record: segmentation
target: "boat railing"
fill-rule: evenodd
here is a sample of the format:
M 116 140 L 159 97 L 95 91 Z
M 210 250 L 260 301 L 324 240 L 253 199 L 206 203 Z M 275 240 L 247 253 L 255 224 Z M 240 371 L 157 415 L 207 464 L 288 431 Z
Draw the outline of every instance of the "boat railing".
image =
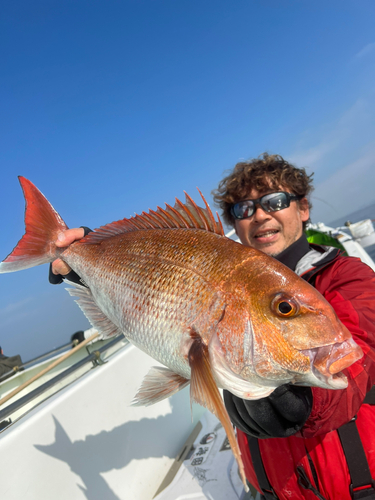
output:
M 24 369 L 33 365 L 43 360 L 43 359 L 51 357 L 55 355 L 64 350 L 68 349 L 77 345 L 78 341 L 74 340 L 76 341 L 69 342 L 61 346 L 55 348 L 48 352 L 38 356 L 26 362 L 19 366 Z
M 100 356 L 118 343 L 125 340 L 124 334 L 121 334 L 98 349 L 91 351 L 88 355 L 65 370 L 26 394 L 25 396 L 21 397 L 14 402 L 10 404 L 0 411 L 0 432 L 12 423 L 11 419 L 6 420 L 8 417 L 57 384 L 62 380 L 78 370 L 88 363 L 93 363 L 94 367 L 104 363 Z
M 0 384 L 5 380 L 12 376 L 16 373 L 23 371 L 28 368 L 40 362 L 45 359 L 46 360 L 56 355 L 61 352 L 73 347 L 77 344 L 77 341 L 73 341 L 60 346 L 53 349 L 47 352 L 21 364 L 12 368 L 12 369 L 7 372 L 3 373 L 0 377 Z

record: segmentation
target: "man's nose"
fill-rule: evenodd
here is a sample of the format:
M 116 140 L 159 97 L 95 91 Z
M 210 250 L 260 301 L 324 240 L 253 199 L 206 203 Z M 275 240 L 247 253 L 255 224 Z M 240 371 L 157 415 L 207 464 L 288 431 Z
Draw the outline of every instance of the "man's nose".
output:
M 270 213 L 265 211 L 261 206 L 262 205 L 258 205 L 255 207 L 255 211 L 253 215 L 253 221 L 263 221 L 271 218 L 271 217 Z

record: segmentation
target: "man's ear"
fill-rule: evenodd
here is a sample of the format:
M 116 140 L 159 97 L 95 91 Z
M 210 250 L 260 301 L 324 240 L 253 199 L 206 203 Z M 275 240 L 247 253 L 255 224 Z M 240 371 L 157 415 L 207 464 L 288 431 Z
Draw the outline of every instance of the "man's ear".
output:
M 298 206 L 301 216 L 302 221 L 304 222 L 308 221 L 310 216 L 309 209 L 309 203 L 306 197 L 305 197 L 298 201 Z

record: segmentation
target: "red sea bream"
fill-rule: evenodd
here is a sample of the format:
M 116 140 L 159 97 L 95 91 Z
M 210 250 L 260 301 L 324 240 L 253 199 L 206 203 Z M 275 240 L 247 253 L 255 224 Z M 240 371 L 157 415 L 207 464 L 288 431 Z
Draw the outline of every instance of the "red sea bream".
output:
M 151 404 L 171 395 L 190 383 L 191 399 L 215 413 L 222 422 L 239 465 L 242 478 L 245 483 L 242 461 L 230 421 L 217 387 L 224 388 L 245 399 L 259 399 L 267 396 L 277 387 L 286 382 L 341 390 L 348 385 L 341 371 L 360 358 L 363 354 L 326 300 L 311 286 L 279 262 L 263 253 L 225 238 L 220 221 L 215 220 L 205 200 L 206 208 L 200 208 L 187 195 L 185 205 L 177 200 L 175 205 L 112 223 L 98 229 L 66 248 L 58 248 L 54 243 L 67 226 L 40 191 L 27 179 L 19 177 L 26 201 L 26 233 L 12 252 L 0 265 L 0 272 L 18 271 L 61 258 L 83 279 L 87 287 L 76 285 L 68 291 L 78 297 L 78 304 L 94 327 L 105 337 L 122 333 L 136 346 L 167 367 L 154 369 L 146 376 L 133 404 Z

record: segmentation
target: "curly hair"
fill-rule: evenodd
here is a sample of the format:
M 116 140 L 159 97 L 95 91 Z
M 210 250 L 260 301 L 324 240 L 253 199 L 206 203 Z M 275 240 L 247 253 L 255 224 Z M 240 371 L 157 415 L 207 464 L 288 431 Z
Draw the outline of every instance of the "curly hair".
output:
M 235 220 L 231 212 L 231 206 L 235 203 L 246 198 L 251 190 L 266 191 L 270 189 L 284 189 L 294 194 L 306 197 L 312 192 L 313 188 L 312 181 L 313 173 L 308 176 L 304 168 L 297 168 L 285 160 L 279 155 L 271 155 L 264 153 L 257 158 L 237 163 L 232 171 L 220 181 L 218 188 L 212 191 L 212 195 L 215 202 L 222 210 L 222 217 L 225 223 L 230 226 L 234 226 Z M 308 199 L 309 208 L 311 209 L 311 204 Z M 304 230 L 306 225 L 308 221 L 304 222 Z M 299 203 L 305 203 L 302 199 Z

